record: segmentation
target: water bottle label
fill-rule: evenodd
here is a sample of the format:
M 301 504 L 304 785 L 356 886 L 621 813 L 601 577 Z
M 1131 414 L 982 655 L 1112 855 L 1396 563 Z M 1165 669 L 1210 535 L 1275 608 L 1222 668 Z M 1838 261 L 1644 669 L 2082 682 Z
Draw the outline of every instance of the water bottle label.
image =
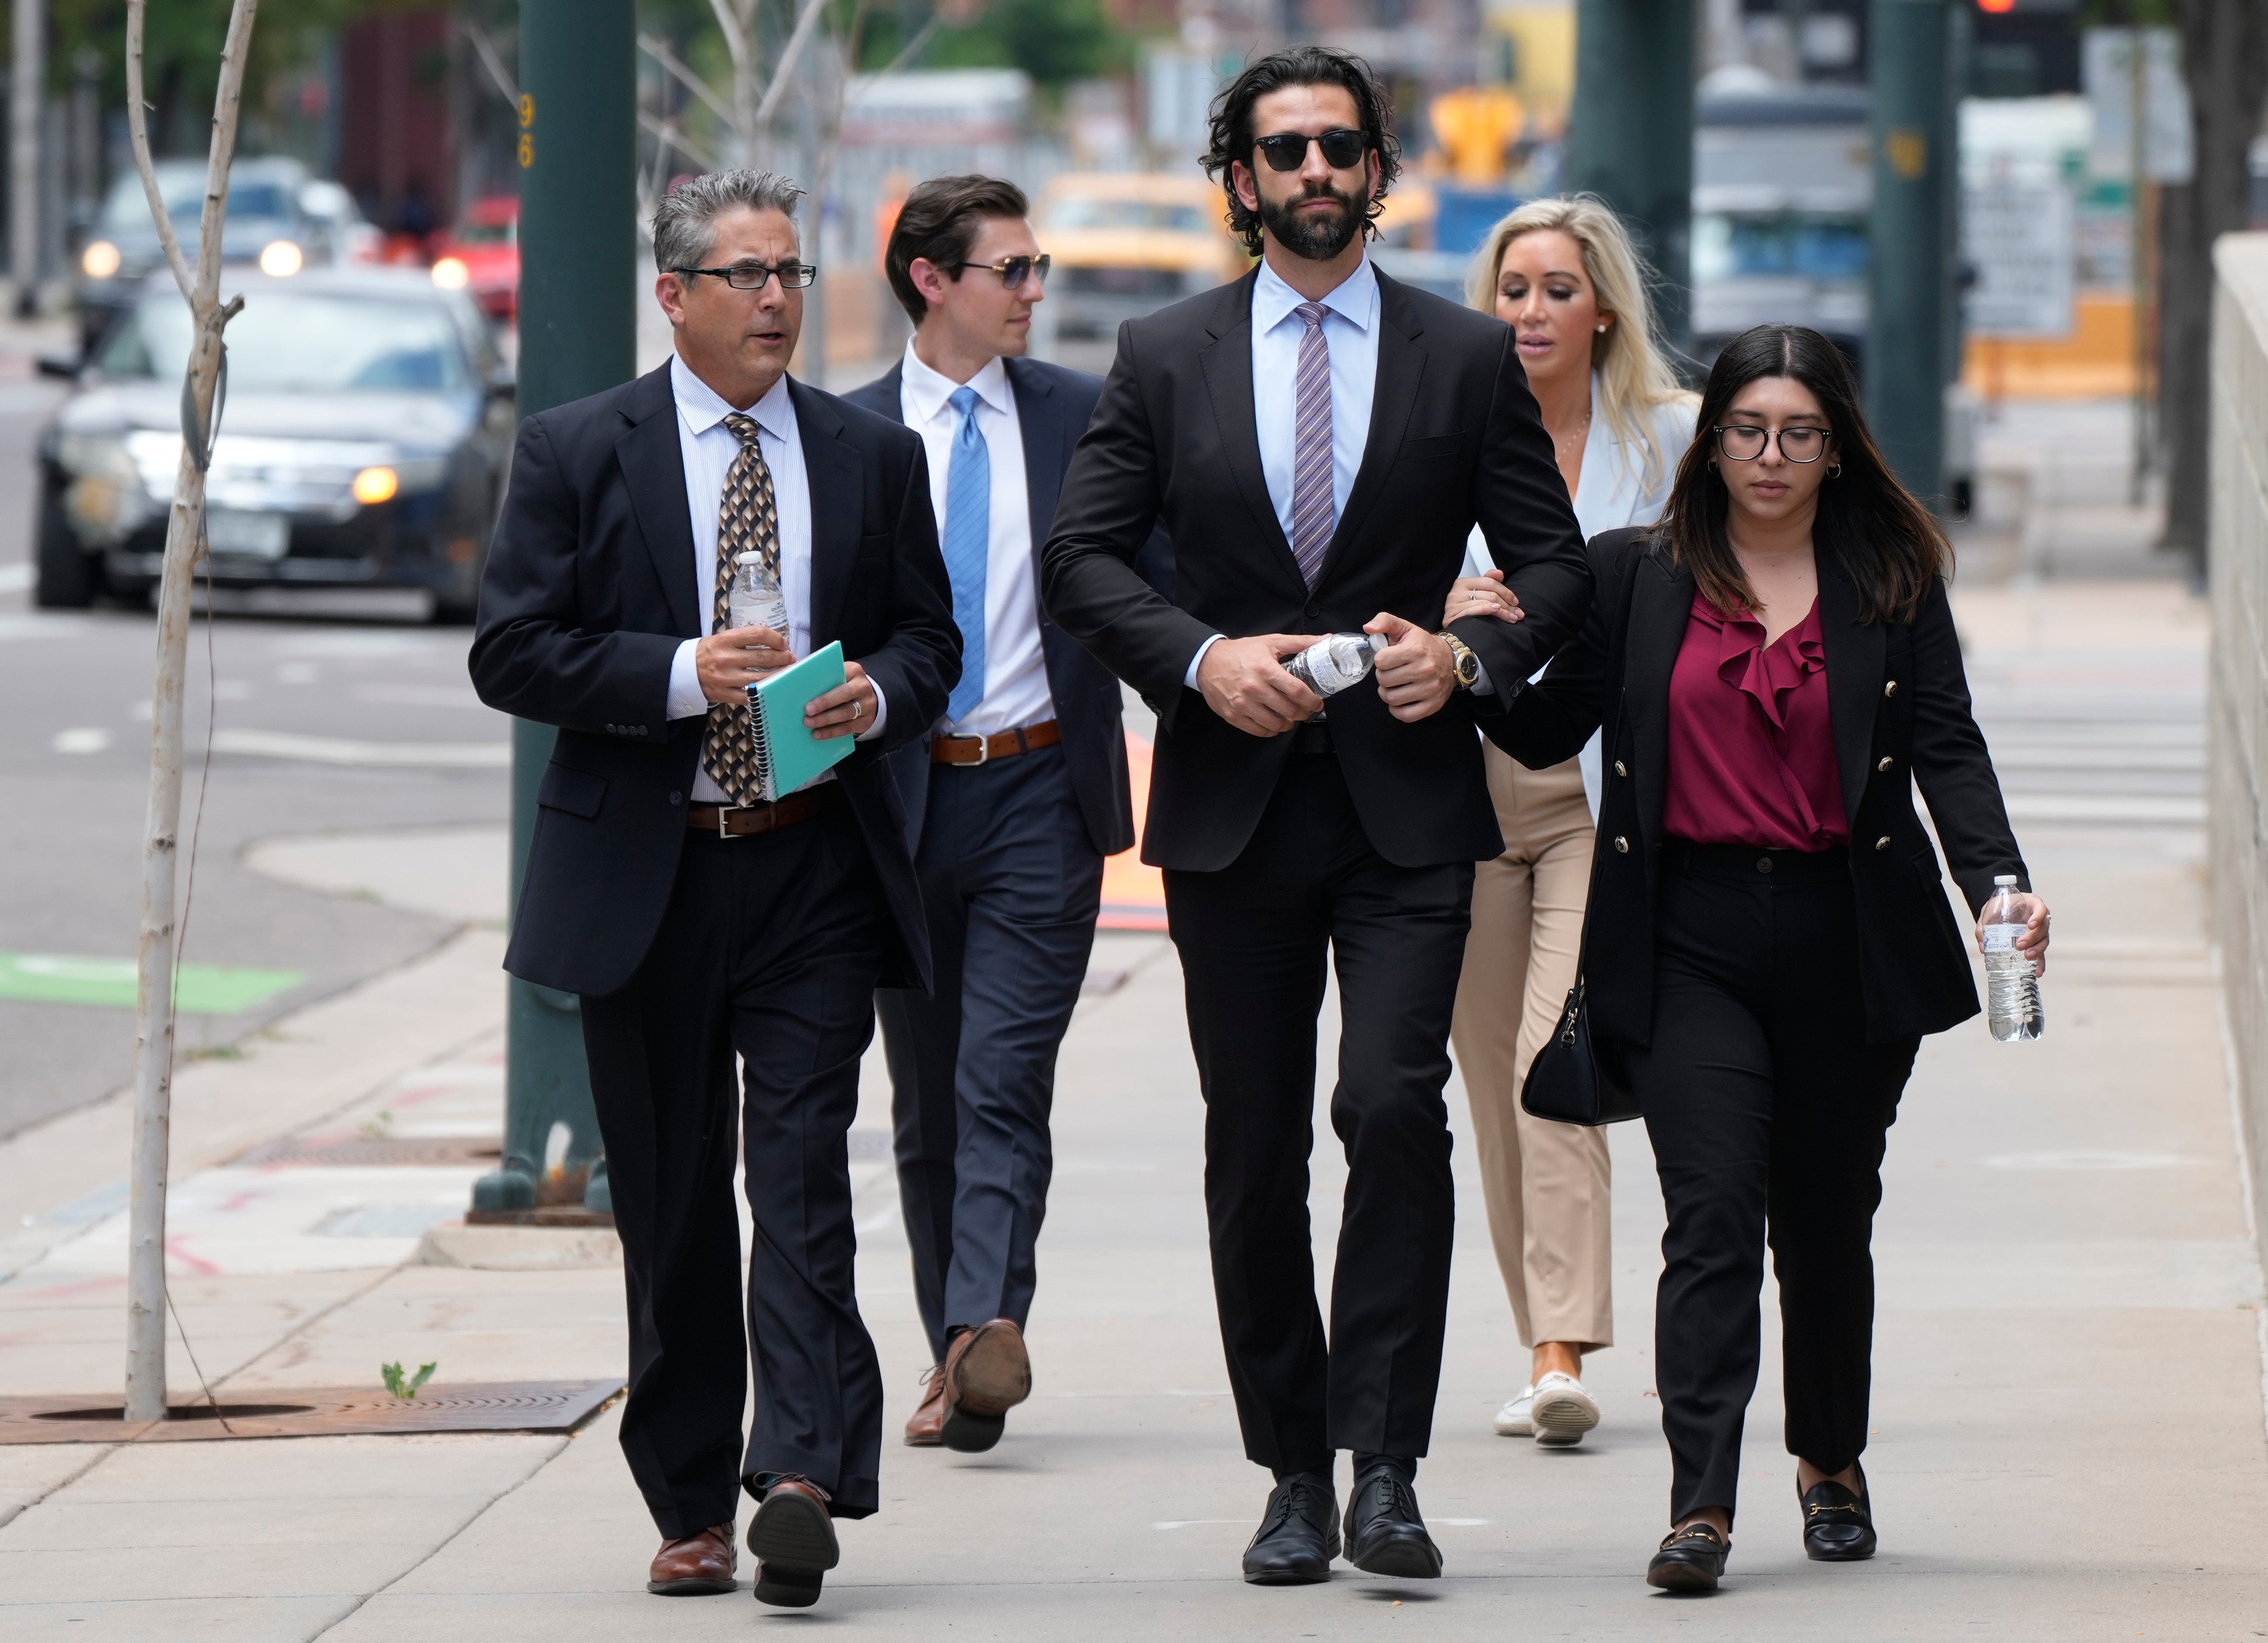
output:
M 2014 950 L 2017 935 L 2027 927 L 2019 924 L 1997 924 L 1984 926 L 1983 930 L 1983 951 L 1988 954 Z

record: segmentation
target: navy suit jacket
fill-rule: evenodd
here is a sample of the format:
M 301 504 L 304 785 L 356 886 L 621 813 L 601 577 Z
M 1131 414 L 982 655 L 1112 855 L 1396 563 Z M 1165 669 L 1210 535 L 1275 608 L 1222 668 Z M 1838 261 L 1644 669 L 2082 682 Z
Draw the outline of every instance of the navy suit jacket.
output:
M 1135 840 L 1118 682 L 1040 608 L 1044 662 L 1072 784 L 1091 844 L 1104 856 L 1130 849 Z M 1039 552 L 1051 529 L 1062 481 L 1101 394 L 1101 378 L 1036 360 L 1012 358 L 1003 361 L 1017 408 L 1024 451 L 1035 594 L 1039 583 Z M 929 777 L 928 736 L 889 760 L 917 844 Z M 848 402 L 902 424 L 902 360 L 880 379 L 843 396 Z M 1135 566 L 1160 593 L 1171 597 L 1173 577 L 1172 547 L 1162 529 L 1154 531 Z
M 607 996 L 630 983 L 654 938 L 674 881 L 706 718 L 666 718 L 668 677 L 680 643 L 707 632 L 706 600 L 697 586 L 681 449 L 667 365 L 630 383 L 526 418 L 519 430 L 506 497 L 482 579 L 468 670 L 482 700 L 500 711 L 559 727 L 556 748 L 538 789 L 538 811 L 504 967 L 523 980 L 578 994 Z M 941 711 L 960 671 L 960 642 L 936 537 L 922 442 L 907 430 L 791 380 L 812 503 L 811 638 L 814 649 L 835 640 L 872 675 L 889 704 L 884 733 L 834 767 L 875 869 L 896 939 L 885 954 L 883 985 L 929 986 L 928 940 L 887 754 L 919 736 Z

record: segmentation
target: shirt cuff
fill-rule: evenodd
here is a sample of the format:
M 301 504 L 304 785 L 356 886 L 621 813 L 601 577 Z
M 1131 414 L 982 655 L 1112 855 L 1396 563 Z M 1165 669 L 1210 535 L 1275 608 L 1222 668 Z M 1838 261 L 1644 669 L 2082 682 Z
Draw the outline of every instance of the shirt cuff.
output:
M 711 706 L 700 685 L 695 657 L 698 639 L 684 639 L 673 656 L 666 702 L 666 718 L 672 720 L 705 715 Z
M 871 740 L 881 735 L 886 726 L 887 709 L 887 699 L 879 683 L 870 674 L 867 679 L 874 692 L 874 712 L 872 725 L 857 733 L 853 740 L 862 742 Z
M 1201 644 L 1192 659 L 1185 673 L 1184 682 L 1186 688 L 1197 689 L 1198 669 L 1205 655 L 1211 646 L 1220 641 L 1226 636 L 1217 633 L 1211 636 Z

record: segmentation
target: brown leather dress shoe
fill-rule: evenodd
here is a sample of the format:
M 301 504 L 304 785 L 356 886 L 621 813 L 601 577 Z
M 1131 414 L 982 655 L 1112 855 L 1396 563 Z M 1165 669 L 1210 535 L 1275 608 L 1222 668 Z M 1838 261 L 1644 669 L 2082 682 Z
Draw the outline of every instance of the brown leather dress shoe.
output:
M 961 1452 L 983 1452 L 997 1444 L 1005 1429 L 1005 1413 L 1030 1396 L 1032 1377 L 1029 1358 L 1018 1325 L 1009 1319 L 998 1318 L 965 1331 L 952 1341 L 939 1380 L 943 1391 L 939 1440 L 944 1447 Z
M 728 1521 L 689 1536 L 665 1542 L 651 1562 L 647 1588 L 651 1594 L 675 1596 L 724 1594 L 734 1591 L 738 1553 L 734 1540 L 734 1523 Z
M 923 1396 L 905 1426 L 903 1441 L 909 1447 L 939 1447 L 941 1442 L 941 1431 L 944 1420 L 944 1387 L 943 1365 L 938 1365 L 924 1372 L 922 1378 L 924 1388 Z
M 748 1547 L 758 1561 L 754 1594 L 759 1602 L 783 1607 L 806 1607 L 815 1603 L 821 1593 L 824 1573 L 839 1563 L 840 1551 L 828 1504 L 828 1493 L 804 1478 L 792 1474 L 777 1477 L 766 1491 L 747 1534 Z

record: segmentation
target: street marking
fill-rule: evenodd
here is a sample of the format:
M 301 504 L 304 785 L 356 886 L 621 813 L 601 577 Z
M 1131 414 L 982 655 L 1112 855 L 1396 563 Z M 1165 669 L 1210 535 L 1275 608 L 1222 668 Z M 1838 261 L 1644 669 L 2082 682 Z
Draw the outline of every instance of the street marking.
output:
M 216 753 L 283 759 L 342 766 L 505 768 L 511 762 L 511 745 L 504 741 L 460 743 L 398 743 L 365 741 L 254 729 L 224 730 L 215 733 L 210 744 Z
M 131 1009 L 136 1001 L 137 966 L 134 959 L 0 952 L 0 998 Z M 184 963 L 175 970 L 176 1008 L 183 1013 L 225 1015 L 252 1008 L 305 979 L 300 971 Z
M 2071 1150 L 1995 1155 L 1981 1160 L 1984 1168 L 2022 1171 L 2120 1171 L 2151 1170 L 2201 1167 L 2212 1161 L 2201 1157 L 2168 1153 Z
M 69 755 L 87 755 L 101 753 L 110 748 L 112 737 L 109 730 L 99 727 L 74 727 L 60 732 L 53 738 L 50 745 L 54 752 Z

